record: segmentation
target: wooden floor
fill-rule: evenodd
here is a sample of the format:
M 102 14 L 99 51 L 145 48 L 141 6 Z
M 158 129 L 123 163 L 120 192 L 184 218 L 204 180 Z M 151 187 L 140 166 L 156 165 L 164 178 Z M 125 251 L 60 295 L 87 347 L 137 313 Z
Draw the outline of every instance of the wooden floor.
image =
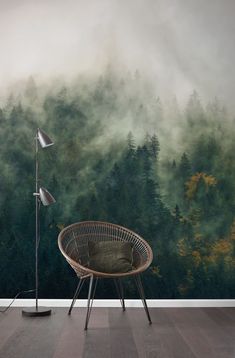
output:
M 156 308 L 150 309 L 153 325 L 148 325 L 144 310 L 139 308 L 128 308 L 124 314 L 120 308 L 98 308 L 94 307 L 92 312 L 88 331 L 84 331 L 85 308 L 75 308 L 71 316 L 67 316 L 67 308 L 54 308 L 52 317 L 34 318 L 21 317 L 21 308 L 11 308 L 6 314 L 0 314 L 0 358 L 7 358 L 15 357 L 20 358 L 104 358 L 108 357 L 119 358 L 134 358 L 143 357 L 170 358 L 174 357 L 179 358 L 230 358 L 235 357 L 235 308 Z

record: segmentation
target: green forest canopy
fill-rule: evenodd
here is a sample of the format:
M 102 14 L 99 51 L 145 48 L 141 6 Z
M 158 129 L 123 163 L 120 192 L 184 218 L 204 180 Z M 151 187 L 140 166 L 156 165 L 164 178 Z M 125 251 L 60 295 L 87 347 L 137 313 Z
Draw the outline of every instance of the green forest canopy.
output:
M 56 205 L 41 209 L 40 275 L 40 297 L 70 298 L 76 285 L 75 276 L 57 248 L 57 237 L 60 230 L 67 225 L 77 221 L 90 219 L 108 221 L 128 227 L 143 236 L 153 248 L 154 262 L 144 276 L 147 298 L 233 298 L 235 293 L 235 200 L 234 122 L 217 99 L 205 106 L 201 104 L 198 93 L 194 92 L 183 110 L 178 105 L 175 99 L 164 106 L 149 84 L 145 82 L 138 73 L 134 75 L 128 74 L 123 79 L 108 70 L 103 76 L 95 79 L 81 78 L 66 86 L 49 87 L 37 86 L 31 77 L 19 93 L 13 91 L 0 110 L 1 181 L 0 186 L 0 273 L 0 297 L 12 297 L 17 291 L 34 287 L 34 201 L 32 195 L 34 187 L 34 139 L 37 127 L 41 127 L 55 140 L 55 146 L 40 152 L 40 176 L 42 185 L 47 187 L 57 199 Z M 102 283 L 102 289 L 98 290 L 99 297 L 116 297 L 113 289 L 108 283 Z M 135 297 L 134 284 L 130 281 L 125 285 L 127 297 Z

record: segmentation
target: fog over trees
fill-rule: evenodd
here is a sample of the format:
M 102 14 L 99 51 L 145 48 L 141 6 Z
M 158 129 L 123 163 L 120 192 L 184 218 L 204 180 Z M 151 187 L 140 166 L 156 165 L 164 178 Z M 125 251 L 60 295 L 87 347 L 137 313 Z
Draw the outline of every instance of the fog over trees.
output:
M 234 298 L 235 290 L 235 158 L 235 95 L 234 0 L 124 0 L 42 0 L 0 1 L 0 212 L 0 297 L 12 297 L 19 291 L 34 288 L 34 240 L 35 236 L 34 179 L 34 137 L 39 126 L 55 140 L 55 146 L 40 151 L 40 183 L 56 196 L 57 204 L 41 210 L 40 271 L 40 297 L 72 298 L 76 283 L 75 276 L 57 248 L 57 235 L 67 225 L 80 220 L 106 220 L 126 226 L 142 235 L 152 246 L 155 260 L 144 276 L 147 297 L 155 298 Z M 116 297 L 113 288 L 107 281 L 97 293 L 102 297 Z M 126 297 L 135 297 L 134 286 L 130 280 L 126 286 Z

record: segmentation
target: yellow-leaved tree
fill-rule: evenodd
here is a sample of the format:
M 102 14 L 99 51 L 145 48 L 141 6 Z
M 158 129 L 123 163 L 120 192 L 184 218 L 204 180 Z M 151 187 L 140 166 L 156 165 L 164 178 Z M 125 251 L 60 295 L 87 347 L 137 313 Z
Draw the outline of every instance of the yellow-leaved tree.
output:
M 208 191 L 210 187 L 212 187 L 216 186 L 217 182 L 217 180 L 214 176 L 210 175 L 206 175 L 208 174 L 202 172 L 198 173 L 194 174 L 196 175 L 191 176 L 190 180 L 186 182 L 186 198 L 190 200 L 194 199 L 198 189 L 200 183 L 203 183 L 205 186 L 206 191 Z

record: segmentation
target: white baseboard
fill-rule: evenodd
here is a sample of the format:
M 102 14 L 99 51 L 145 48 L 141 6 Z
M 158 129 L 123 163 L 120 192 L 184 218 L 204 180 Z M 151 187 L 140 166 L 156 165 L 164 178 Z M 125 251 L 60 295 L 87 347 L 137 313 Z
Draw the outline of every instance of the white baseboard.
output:
M 235 307 L 235 299 L 148 299 L 147 303 L 149 307 L 212 307 Z M 39 306 L 56 307 L 69 307 L 71 303 L 71 299 L 39 299 Z M 120 307 L 120 301 L 116 299 L 108 299 L 100 300 L 96 299 L 98 300 L 94 300 L 93 307 Z M 16 299 L 12 305 L 12 307 L 18 307 L 35 306 L 35 299 Z M 142 300 L 127 299 L 125 301 L 126 307 L 142 307 Z M 75 307 L 86 307 L 88 301 L 84 299 L 78 299 L 76 302 Z M 0 307 L 4 307 L 9 305 L 12 299 L 0 299 Z

